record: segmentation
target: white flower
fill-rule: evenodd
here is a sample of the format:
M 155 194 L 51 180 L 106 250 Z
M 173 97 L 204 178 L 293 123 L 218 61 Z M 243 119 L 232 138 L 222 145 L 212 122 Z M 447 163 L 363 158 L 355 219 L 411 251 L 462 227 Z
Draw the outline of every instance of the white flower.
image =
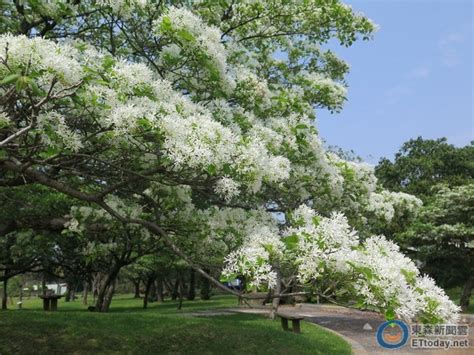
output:
M 397 210 L 401 213 L 405 212 L 414 213 L 422 204 L 421 200 L 414 196 L 400 192 L 395 192 L 383 191 L 379 193 L 370 193 L 367 210 L 373 212 L 378 217 L 383 219 L 389 223 L 394 217 Z
M 186 31 L 194 39 L 187 41 L 184 45 L 193 49 L 197 48 L 205 52 L 211 59 L 220 74 L 221 78 L 225 78 L 227 69 L 226 58 L 226 50 L 221 41 L 221 34 L 219 29 L 213 26 L 206 25 L 200 18 L 184 7 L 178 8 L 171 5 L 163 15 L 155 21 L 156 35 L 173 35 L 180 32 Z M 167 48 L 165 53 L 172 55 L 178 51 L 174 43 L 171 48 Z
M 67 124 L 64 116 L 57 112 L 52 111 L 40 114 L 37 119 L 38 121 L 38 129 L 41 130 L 53 131 L 49 135 L 43 134 L 42 137 L 45 143 L 52 146 L 57 146 L 62 145 L 74 151 L 78 151 L 83 145 L 80 135 L 72 130 Z

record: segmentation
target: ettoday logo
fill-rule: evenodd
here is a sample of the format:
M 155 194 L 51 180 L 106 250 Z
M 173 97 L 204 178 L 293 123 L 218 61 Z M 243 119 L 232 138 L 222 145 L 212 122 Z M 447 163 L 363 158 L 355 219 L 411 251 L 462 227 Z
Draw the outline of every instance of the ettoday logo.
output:
M 377 330 L 376 336 L 378 344 L 383 347 L 389 349 L 395 349 L 399 348 L 403 346 L 407 343 L 409 336 L 409 329 L 408 325 L 404 322 L 400 320 L 391 320 L 381 324 Z
M 412 349 L 439 349 L 462 348 L 469 348 L 469 324 L 419 324 L 415 323 L 410 325 L 404 321 L 398 320 L 392 320 L 382 323 L 378 328 L 376 334 L 377 341 L 380 346 L 387 349 L 398 349 L 406 345 L 411 336 L 410 344 Z

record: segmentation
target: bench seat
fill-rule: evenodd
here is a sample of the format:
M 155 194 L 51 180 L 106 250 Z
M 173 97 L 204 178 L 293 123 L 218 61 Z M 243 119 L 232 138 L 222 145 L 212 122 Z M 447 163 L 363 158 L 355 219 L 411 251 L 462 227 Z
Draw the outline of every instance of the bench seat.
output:
M 300 321 L 304 319 L 305 318 L 301 316 L 284 313 L 277 312 L 276 315 L 281 318 L 281 321 L 282 327 L 285 331 L 289 331 L 291 330 L 295 333 L 299 333 L 301 332 L 300 325 Z M 289 329 L 288 324 L 289 319 L 290 320 L 292 321 L 292 329 Z

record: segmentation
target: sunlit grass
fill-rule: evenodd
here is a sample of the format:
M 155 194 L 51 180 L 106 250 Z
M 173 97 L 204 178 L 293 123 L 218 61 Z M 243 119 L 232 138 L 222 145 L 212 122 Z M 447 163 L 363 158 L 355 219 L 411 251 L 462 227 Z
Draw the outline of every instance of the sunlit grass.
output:
M 74 302 L 59 301 L 58 312 L 43 312 L 41 300 L 35 298 L 23 300 L 23 309 L 0 312 L 0 354 L 25 353 L 121 353 L 232 354 L 351 354 L 350 346 L 342 339 L 314 325 L 302 324 L 302 335 L 283 331 L 278 321 L 272 321 L 257 315 L 240 314 L 206 317 L 190 317 L 189 312 L 237 306 L 235 297 L 217 296 L 208 301 L 185 301 L 182 310 L 177 311 L 177 302 L 151 303 L 148 310 L 142 310 L 142 300 L 126 296 L 114 298 L 110 312 L 106 314 L 89 312 L 79 299 Z

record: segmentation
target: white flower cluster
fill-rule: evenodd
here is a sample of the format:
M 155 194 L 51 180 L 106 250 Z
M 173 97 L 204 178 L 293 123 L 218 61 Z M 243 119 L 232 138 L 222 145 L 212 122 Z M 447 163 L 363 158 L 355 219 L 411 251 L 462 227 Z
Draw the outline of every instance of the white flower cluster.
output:
M 60 142 L 64 147 L 73 151 L 77 151 L 83 146 L 80 135 L 70 129 L 66 123 L 64 116 L 57 112 L 53 111 L 49 111 L 45 113 L 41 113 L 38 117 L 38 130 L 41 132 L 47 130 L 51 132 L 50 135 L 41 134 L 43 142 L 49 146 L 56 146 Z M 54 139 L 56 135 L 58 139 Z
M 249 282 L 250 287 L 258 288 L 264 286 L 271 288 L 275 287 L 276 283 L 276 272 L 272 270 L 272 261 L 281 257 L 284 250 L 284 244 L 281 240 L 280 236 L 273 230 L 268 227 L 262 227 L 261 229 L 248 236 L 244 243 L 244 247 L 230 253 L 225 259 L 226 266 L 223 271 L 223 276 L 229 278 L 234 278 L 238 276 L 244 276 Z
M 195 115 L 184 119 L 178 116 L 167 116 L 162 118 L 160 125 L 163 131 L 166 135 L 165 146 L 173 160 L 174 164 L 179 166 L 186 165 L 193 167 L 206 167 L 213 164 L 219 169 L 230 160 L 228 158 L 236 155 L 237 137 L 228 129 L 224 127 L 219 123 L 205 116 L 199 115 Z
M 347 263 L 352 253 L 353 248 L 359 244 L 357 233 L 350 227 L 346 218 L 340 213 L 334 213 L 328 218 L 320 217 L 311 209 L 306 206 L 301 206 L 295 213 L 296 216 L 302 216 L 297 228 L 289 228 L 285 233 L 287 237 L 291 237 L 296 236 L 298 241 L 295 261 L 298 266 L 298 278 L 302 283 L 306 283 L 317 278 L 329 270 L 332 270 L 343 273 L 348 271 L 348 267 Z
M 280 234 L 263 229 L 245 239 L 242 247 L 233 252 L 226 257 L 225 275 L 244 275 L 256 287 L 274 287 L 275 277 L 274 264 L 282 260 L 293 263 L 297 272 L 296 276 L 301 283 L 308 286 L 329 277 L 339 288 L 344 285 L 354 298 L 358 300 L 360 306 L 384 313 L 388 318 L 397 317 L 409 320 L 416 319 L 425 322 L 449 322 L 456 321 L 458 308 L 430 278 L 421 275 L 414 263 L 400 252 L 397 245 L 381 236 L 373 236 L 361 243 L 356 232 L 350 227 L 346 218 L 340 213 L 334 213 L 328 218 L 317 215 L 315 211 L 305 205 L 292 212 L 292 226 L 284 230 Z
M 364 306 L 380 311 L 393 311 L 396 316 L 409 320 L 414 319 L 429 322 L 453 322 L 457 320 L 459 309 L 429 277 L 420 275 L 419 271 L 413 262 L 402 254 L 397 245 L 381 236 L 375 236 L 366 240 L 361 248 L 353 255 L 353 259 L 350 263 L 353 271 L 357 273 L 359 278 L 355 280 L 355 288 L 363 301 Z
M 226 76 L 226 71 L 227 67 L 226 60 L 226 52 L 225 48 L 222 44 L 220 38 L 221 33 L 219 29 L 205 24 L 202 19 L 183 7 L 179 8 L 172 6 L 155 21 L 156 35 L 163 35 L 178 36 L 180 40 L 179 42 L 181 47 L 200 50 L 210 57 L 214 65 L 222 78 Z M 181 53 L 178 49 L 176 43 L 165 51 L 168 55 L 180 55 Z
M 415 290 L 420 294 L 422 304 L 421 307 L 421 317 L 426 317 L 427 321 L 438 322 L 455 323 L 458 321 L 460 308 L 453 303 L 446 294 L 444 290 L 437 286 L 432 278 L 426 275 L 416 278 Z
M 340 106 L 344 102 L 347 93 L 347 89 L 341 84 L 327 77 L 325 77 L 318 73 L 311 72 L 302 72 L 299 73 L 303 88 L 309 91 L 316 92 L 323 97 L 323 100 L 331 107 L 336 107 Z
M 121 61 L 116 63 L 112 69 L 111 78 L 117 85 L 120 89 L 120 90 L 129 94 L 132 94 L 134 90 L 145 88 L 151 84 L 151 79 L 155 78 L 155 74 L 143 63 L 129 63 Z
M 86 226 L 93 224 L 104 224 L 104 230 L 115 228 L 123 228 L 123 224 L 103 209 L 97 207 L 79 206 L 72 206 L 70 212 L 70 219 L 66 225 L 68 231 L 73 233 L 82 234 L 86 231 Z M 108 195 L 105 201 L 111 208 L 127 218 L 134 219 L 139 217 L 143 212 L 142 207 L 113 195 Z M 137 225 L 128 225 L 128 230 L 133 230 L 145 236 L 149 237 L 150 235 L 148 231 Z
M 252 103 L 248 106 L 258 105 L 262 109 L 270 108 L 271 103 L 272 93 L 265 79 L 259 77 L 247 67 L 238 67 L 234 69 L 233 77 L 234 77 L 236 87 L 233 95 L 247 98 Z
M 374 213 L 377 217 L 389 222 L 393 219 L 397 211 L 413 213 L 422 206 L 422 201 L 412 195 L 401 192 L 392 192 L 385 190 L 379 193 L 374 192 L 370 194 L 368 202 L 367 210 Z
M 15 73 L 21 73 L 24 75 L 34 74 L 36 78 L 38 86 L 43 90 L 48 91 L 53 77 L 60 81 L 55 89 L 54 93 L 69 85 L 77 84 L 84 77 L 84 70 L 77 60 L 78 52 L 73 46 L 66 44 L 60 45 L 51 41 L 36 37 L 31 39 L 24 36 L 15 36 L 7 34 L 0 36 L 0 61 L 8 61 L 8 69 L 5 65 L 0 65 L 0 77 L 5 77 L 10 74 Z M 24 68 L 28 68 L 28 72 L 24 72 Z
M 267 212 L 263 209 L 259 209 L 246 211 L 247 210 L 236 208 L 213 208 L 202 211 L 203 217 L 209 229 L 206 233 L 212 237 L 218 239 L 222 237 L 232 246 L 241 245 L 243 240 L 249 235 L 254 234 L 259 231 L 262 227 L 270 228 L 274 233 L 278 233 L 278 228 L 275 219 Z
M 220 178 L 215 184 L 214 188 L 215 192 L 225 199 L 226 201 L 230 201 L 231 199 L 239 194 L 239 190 L 240 184 L 232 179 L 226 176 Z
M 6 35 L 0 37 L 1 57 L 8 60 L 10 68 L 16 71 L 26 67 L 35 72 L 34 79 L 46 93 L 54 80 L 60 80 L 56 85 L 61 91 L 68 85 L 75 85 L 83 79 L 85 71 L 82 62 L 87 51 L 94 59 L 93 63 L 89 61 L 84 65 L 91 67 L 100 74 L 95 81 L 89 77 L 77 93 L 88 107 L 88 122 L 69 121 L 59 112 L 49 111 L 38 116 L 38 129 L 42 134 L 45 143 L 52 146 L 62 146 L 75 151 L 85 146 L 86 137 L 82 136 L 76 124 L 80 123 L 84 126 L 99 124 L 107 134 L 100 134 L 109 139 L 112 145 L 139 144 L 136 137 L 142 137 L 141 128 L 156 130 L 161 138 L 164 151 L 173 166 L 208 171 L 212 174 L 223 175 L 223 166 L 231 166 L 237 178 L 231 186 L 230 181 L 223 179 L 216 186 L 216 191 L 224 193 L 224 198 L 229 199 L 237 195 L 242 181 L 246 185 L 241 187 L 253 192 L 259 191 L 262 181 L 270 183 L 281 182 L 289 177 L 290 161 L 284 156 L 272 154 L 256 133 L 244 138 L 244 132 L 236 132 L 217 121 L 208 109 L 192 101 L 173 89 L 168 81 L 158 79 L 147 66 L 114 59 L 83 46 L 78 50 L 72 45 L 60 45 L 46 40 Z M 6 66 L 0 66 L 0 75 L 7 76 Z M 181 18 L 185 12 L 180 10 L 176 16 Z M 113 61 L 107 70 L 106 61 Z
M 238 172 L 246 176 L 250 176 L 251 189 L 254 193 L 260 190 L 262 181 L 272 182 L 278 182 L 288 179 L 291 167 L 290 162 L 286 157 L 272 155 L 265 146 L 264 142 L 255 137 L 249 137 L 249 142 L 240 147 L 240 151 L 235 158 Z
M 399 252 L 399 248 L 393 243 L 380 236 L 376 236 L 368 239 L 364 242 L 362 249 L 354 253 L 350 262 L 352 267 L 358 275 L 355 284 L 355 289 L 359 296 L 363 298 L 364 306 L 378 310 L 383 310 L 391 307 L 398 316 L 407 319 L 411 319 L 415 317 L 420 307 L 420 299 L 413 293 L 414 289 L 407 281 L 407 276 L 417 277 L 418 271 L 414 263 Z
M 276 222 L 272 216 L 263 209 L 249 210 L 249 211 L 237 208 L 217 208 L 213 207 L 205 210 L 191 209 L 189 216 L 185 216 L 186 220 L 191 221 L 200 227 L 199 243 L 197 243 L 197 253 L 207 260 L 211 258 L 221 263 L 226 255 L 240 247 L 249 235 L 257 233 L 263 228 L 271 229 L 273 233 L 278 234 L 278 230 Z M 180 215 L 182 215 L 182 208 L 180 208 Z

